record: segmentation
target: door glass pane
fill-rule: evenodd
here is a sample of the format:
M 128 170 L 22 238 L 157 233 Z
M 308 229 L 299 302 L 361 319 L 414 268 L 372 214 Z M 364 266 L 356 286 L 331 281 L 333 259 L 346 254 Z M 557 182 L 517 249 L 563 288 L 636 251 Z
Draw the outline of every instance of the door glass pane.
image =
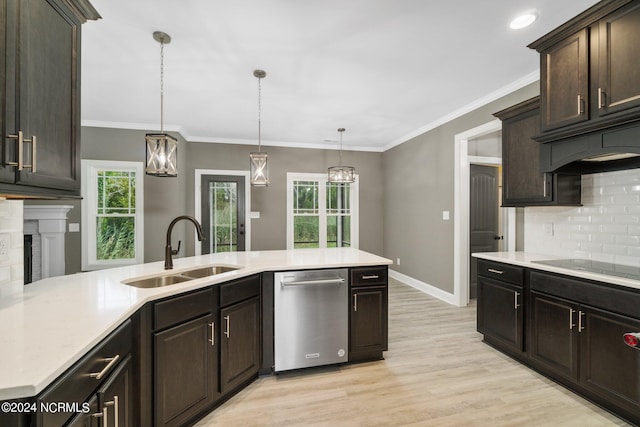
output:
M 305 216 L 294 216 L 294 248 L 319 248 L 319 216 L 303 215 Z
M 209 239 L 209 253 L 238 251 L 237 221 L 238 215 L 238 192 L 237 183 L 233 182 L 210 182 L 209 187 L 210 215 L 209 219 L 210 229 L 208 235 L 212 237 Z

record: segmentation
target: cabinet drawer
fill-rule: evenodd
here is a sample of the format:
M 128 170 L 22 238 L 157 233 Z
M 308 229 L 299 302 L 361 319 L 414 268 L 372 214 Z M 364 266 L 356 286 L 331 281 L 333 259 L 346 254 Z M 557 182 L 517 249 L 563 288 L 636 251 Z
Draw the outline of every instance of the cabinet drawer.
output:
M 522 267 L 480 259 L 478 259 L 478 268 L 477 272 L 478 276 L 482 276 L 499 280 L 505 282 L 519 285 L 523 285 L 524 281 L 524 270 Z
M 547 273 L 534 270 L 530 272 L 530 284 L 531 290 L 533 290 L 568 299 L 584 304 L 618 313 L 636 318 L 640 317 L 638 310 L 640 306 L 640 292 L 636 292 L 617 287 L 609 284 Z
M 351 286 L 365 286 L 383 284 L 388 284 L 388 269 L 385 265 L 381 267 L 373 267 L 353 268 L 351 271 Z
M 39 408 L 41 402 L 49 403 L 62 402 L 75 402 L 82 403 L 100 386 L 127 356 L 131 352 L 132 344 L 132 329 L 131 320 L 128 320 L 106 338 L 66 372 L 37 398 Z M 48 426 L 61 426 L 75 413 L 62 412 L 38 412 L 41 422 L 37 425 Z
M 223 307 L 260 295 L 260 275 L 255 275 L 249 277 L 237 280 L 229 283 L 223 284 L 220 287 L 220 306 Z
M 213 308 L 213 287 L 207 289 L 176 297 L 160 302 L 154 304 L 154 330 L 158 330 L 181 323 L 188 320 L 205 315 L 211 312 Z

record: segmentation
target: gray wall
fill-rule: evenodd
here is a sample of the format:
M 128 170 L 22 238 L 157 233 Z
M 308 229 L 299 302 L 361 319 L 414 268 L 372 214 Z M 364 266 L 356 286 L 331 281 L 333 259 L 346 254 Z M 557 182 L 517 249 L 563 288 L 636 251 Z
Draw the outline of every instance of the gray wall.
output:
M 249 166 L 249 152 L 256 148 L 252 146 L 185 142 L 179 135 L 174 134 L 179 140 L 179 172 L 177 178 L 144 177 L 145 263 L 163 260 L 167 226 L 174 217 L 185 214 L 195 215 L 194 187 L 195 169 L 247 170 Z M 252 210 L 261 212 L 261 218 L 252 220 L 252 250 L 286 249 L 286 172 L 325 173 L 330 165 L 337 164 L 338 152 L 334 150 L 298 149 L 275 147 L 264 147 L 269 154 L 270 186 L 265 188 L 251 188 Z M 360 195 L 360 249 L 377 254 L 383 254 L 382 221 L 383 188 L 382 181 L 382 154 L 367 152 L 343 152 L 344 163 L 355 166 L 359 175 Z M 145 162 L 144 143 L 145 131 L 88 127 L 83 127 L 81 157 L 87 159 L 134 161 Z M 81 272 L 81 233 L 66 233 L 66 274 Z M 182 240 L 182 246 L 179 256 L 193 255 L 195 246 L 193 226 L 184 221 L 177 224 L 173 231 L 173 245 L 175 249 L 178 240 Z M 81 223 L 81 202 L 76 200 L 26 202 L 34 204 L 63 204 L 75 206 L 68 215 L 68 222 Z
M 383 222 L 384 240 L 384 256 L 393 260 L 401 258 L 401 264 L 392 266 L 394 270 L 453 294 L 454 198 L 454 139 L 455 135 L 495 119 L 491 114 L 539 94 L 539 84 L 536 82 L 493 102 L 412 139 L 383 153 L 384 189 Z M 449 211 L 451 220 L 447 221 L 442 219 L 442 211 Z
M 258 250 L 286 249 L 286 172 L 326 173 L 328 167 L 338 163 L 338 151 L 327 150 L 274 147 L 263 147 L 269 156 L 269 165 L 270 185 L 266 187 L 255 187 L 251 188 L 252 211 L 260 211 L 260 218 L 251 220 L 252 234 L 251 249 Z M 382 255 L 383 249 L 381 207 L 383 203 L 382 178 L 382 154 L 369 152 L 352 152 L 344 151 L 343 156 L 344 163 L 354 166 L 359 177 L 360 201 L 359 225 L 360 231 L 360 249 Z M 189 143 L 188 155 L 187 212 L 194 215 L 194 169 L 248 170 L 249 165 L 249 152 L 256 150 L 255 146 L 203 143 Z M 188 237 L 190 252 L 194 247 L 194 238 L 192 232 Z

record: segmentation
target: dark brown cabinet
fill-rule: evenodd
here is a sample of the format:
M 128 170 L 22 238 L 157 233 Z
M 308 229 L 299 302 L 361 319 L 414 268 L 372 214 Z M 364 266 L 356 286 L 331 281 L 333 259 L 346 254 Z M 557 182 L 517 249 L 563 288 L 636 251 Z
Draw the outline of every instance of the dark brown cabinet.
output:
M 532 362 L 558 374 L 574 380 L 578 380 L 578 350 L 579 342 L 578 331 L 579 309 L 577 304 L 563 299 L 531 291 L 530 349 L 529 354 Z
M 210 407 L 220 395 L 218 388 L 218 343 L 220 338 L 216 336 L 217 312 L 213 287 L 205 290 L 192 293 L 156 303 L 154 313 L 156 327 L 171 326 L 154 334 L 154 391 L 155 425 L 164 426 L 177 426 L 182 425 Z
M 86 0 L 4 0 L 0 13 L 0 42 L 4 42 L 1 81 L 3 94 L 0 119 L 2 124 L 0 175 L 0 194 L 32 196 L 79 196 L 80 164 L 79 160 L 80 116 L 80 26 L 87 19 L 98 19 L 99 15 Z
M 637 48 L 637 41 L 640 37 L 640 3 L 632 0 L 606 0 L 598 3 L 588 10 L 528 46 L 540 52 L 542 133 L 539 140 L 545 142 L 599 130 L 640 119 L 640 88 L 637 71 L 640 64 L 640 52 Z
M 570 205 L 581 205 L 581 175 L 574 175 L 545 173 L 541 172 L 540 143 L 532 138 L 540 133 L 540 98 L 536 97 L 494 114 L 502 121 L 502 157 L 503 161 L 502 174 L 503 189 L 502 194 L 502 206 L 513 206 Z
M 483 260 L 478 260 L 478 280 L 477 325 L 478 331 L 484 334 L 485 341 L 518 354 L 524 352 L 524 309 L 523 305 L 524 299 L 524 289 L 523 285 L 524 273 L 522 268 Z
M 221 315 L 223 331 L 221 341 L 221 393 L 228 393 L 252 378 L 257 376 L 260 360 L 259 341 L 260 337 L 259 322 L 259 297 L 253 297 L 248 300 L 234 304 L 221 310 Z
M 382 353 L 388 349 L 388 271 L 387 267 L 374 267 L 370 268 L 354 268 L 351 272 L 351 287 L 350 294 L 351 302 L 349 332 L 349 361 L 358 361 L 382 359 Z

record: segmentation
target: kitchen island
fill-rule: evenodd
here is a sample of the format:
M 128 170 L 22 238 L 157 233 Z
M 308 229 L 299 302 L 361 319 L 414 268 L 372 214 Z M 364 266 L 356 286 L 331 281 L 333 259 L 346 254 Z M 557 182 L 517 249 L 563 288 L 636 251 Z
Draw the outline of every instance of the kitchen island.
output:
M 135 279 L 141 279 L 165 274 L 162 262 L 151 263 L 46 279 L 26 286 L 22 292 L 0 301 L 0 372 L 0 400 L 30 398 L 38 395 L 106 338 L 134 316 L 133 331 L 134 338 L 141 333 L 134 317 L 156 301 L 170 301 L 177 296 L 196 296 L 217 284 L 238 283 L 241 290 L 244 282 L 257 278 L 258 284 L 262 275 L 278 271 L 337 268 L 351 268 L 386 267 L 391 261 L 381 257 L 351 248 L 334 248 L 272 251 L 221 253 L 176 259 L 172 272 L 177 273 L 198 267 L 212 265 L 233 267 L 237 269 L 214 275 L 156 288 L 140 288 L 121 283 Z M 155 303 L 156 328 L 160 312 Z M 134 347 L 133 352 L 134 357 L 142 353 Z M 213 330 L 210 340 L 215 341 Z
M 582 259 L 567 259 L 523 252 L 474 253 L 478 261 L 478 283 L 477 328 L 486 343 L 634 424 L 640 424 L 640 349 L 636 340 L 624 337 L 640 332 L 640 268 Z

